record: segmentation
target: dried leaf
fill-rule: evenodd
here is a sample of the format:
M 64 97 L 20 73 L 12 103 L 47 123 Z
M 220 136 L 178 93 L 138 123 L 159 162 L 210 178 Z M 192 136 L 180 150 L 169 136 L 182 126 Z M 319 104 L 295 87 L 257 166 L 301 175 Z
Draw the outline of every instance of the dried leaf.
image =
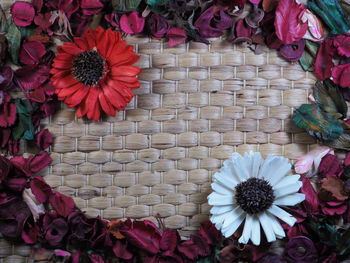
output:
M 338 1 L 338 0 L 316 0 L 308 1 L 308 8 L 315 13 L 322 19 L 324 23 L 326 23 L 331 30 L 331 33 L 335 35 L 342 34 L 348 31 L 350 27 L 350 24 L 348 16 L 344 11 Z
M 171 0 L 147 0 L 147 4 L 151 6 L 155 6 L 164 5 Z
M 8 31 L 6 36 L 9 44 L 9 52 L 13 63 L 18 65 L 18 56 L 19 50 L 21 43 L 21 33 L 17 26 L 11 20 L 9 24 Z
M 308 71 L 313 66 L 314 58 L 310 53 L 309 51 L 305 50 L 304 51 L 301 58 L 300 57 L 299 62 L 301 66 L 304 69 L 302 70 Z
M 347 133 L 343 133 L 340 137 L 334 140 L 330 141 L 328 141 L 324 142 L 324 144 L 330 147 L 337 149 L 343 150 L 350 151 L 350 135 Z
M 335 119 L 330 115 L 324 112 L 320 109 L 318 105 L 314 104 L 303 104 L 300 108 L 295 110 L 293 116 L 292 120 L 296 126 L 307 131 L 310 135 L 315 137 L 323 141 L 330 141 L 334 140 L 338 138 L 343 134 L 344 130 L 339 121 Z
M 344 98 L 340 91 L 338 86 L 334 84 L 331 80 L 328 79 L 324 81 L 317 81 L 313 90 L 313 94 L 316 101 L 320 108 L 325 112 L 331 114 L 335 118 L 345 118 L 347 115 L 347 106 Z
M 335 176 L 329 176 L 322 179 L 321 180 L 321 187 L 320 191 L 323 192 L 325 191 L 330 193 L 333 197 L 340 201 L 344 201 L 348 199 L 348 195 L 344 194 L 343 188 L 344 182 L 339 178 Z
M 112 6 L 114 11 L 119 12 L 128 12 L 136 10 L 139 5 L 141 1 L 142 0 L 112 0 Z

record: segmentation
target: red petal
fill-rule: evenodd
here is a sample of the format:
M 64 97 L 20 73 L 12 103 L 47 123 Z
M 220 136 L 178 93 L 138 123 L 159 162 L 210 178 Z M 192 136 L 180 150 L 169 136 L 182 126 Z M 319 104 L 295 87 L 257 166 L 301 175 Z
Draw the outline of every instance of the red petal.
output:
M 63 52 L 73 55 L 77 55 L 83 52 L 84 50 L 81 49 L 76 45 L 74 43 L 66 42 L 64 45 L 57 48 L 58 52 Z
M 81 49 L 85 51 L 90 49 L 89 48 L 89 47 L 87 43 L 84 38 L 80 37 L 75 37 L 74 39 L 74 43 Z
M 75 206 L 74 202 L 72 198 L 64 195 L 58 192 L 51 194 L 49 201 L 53 209 L 60 215 L 64 217 L 68 216 L 68 215 L 74 211 Z
M 121 76 L 135 76 L 141 73 L 141 69 L 135 66 L 129 65 L 127 66 L 115 66 L 111 68 L 111 75 L 115 78 Z
M 100 92 L 99 95 L 99 101 L 102 108 L 105 113 L 111 116 L 115 116 L 115 110 L 113 106 L 108 102 L 103 92 Z
M 67 88 L 80 82 L 78 81 L 80 80 L 75 79 L 73 75 L 71 75 L 71 74 L 67 76 L 59 79 L 56 79 L 52 81 L 53 85 L 57 87 L 58 88 Z
M 281 41 L 286 44 L 290 44 L 295 41 L 299 40 L 306 34 L 308 27 L 308 22 L 301 23 L 301 17 L 306 10 L 305 6 L 296 2 L 296 0 L 280 0 L 277 7 L 276 11 L 275 22 L 274 22 L 276 33 L 278 37 Z
M 61 89 L 57 94 L 58 96 L 62 98 L 62 97 L 66 97 L 71 95 L 77 91 L 79 89 L 83 88 L 84 86 L 83 84 L 79 83 L 78 83 L 74 85 L 66 88 Z
M 68 70 L 72 68 L 72 61 L 66 61 L 58 60 L 54 60 L 54 64 L 53 62 L 52 66 L 59 69 L 63 69 Z
M 72 107 L 76 106 L 81 103 L 82 100 L 84 100 L 88 93 L 91 92 L 91 88 L 86 86 L 84 86 L 77 90 L 74 94 L 69 97 L 67 97 L 64 101 L 67 105 L 68 107 Z
M 107 99 L 114 107 L 118 109 L 118 111 L 123 110 L 125 109 L 126 105 L 128 102 L 125 98 L 120 95 L 117 91 L 112 88 L 108 86 L 107 86 L 103 88 L 104 94 Z

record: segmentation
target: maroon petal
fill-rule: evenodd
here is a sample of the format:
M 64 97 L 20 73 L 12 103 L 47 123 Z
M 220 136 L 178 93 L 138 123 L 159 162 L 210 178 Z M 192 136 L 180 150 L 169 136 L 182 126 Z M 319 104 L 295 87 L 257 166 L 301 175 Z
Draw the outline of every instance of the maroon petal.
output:
M 105 263 L 105 262 L 102 256 L 101 256 L 97 254 L 91 254 L 89 257 L 89 258 L 91 262 L 92 263 Z
M 38 147 L 42 150 L 44 150 L 48 148 L 53 142 L 53 138 L 51 133 L 50 133 L 48 129 L 43 129 L 45 130 L 42 130 L 35 135 L 35 142 Z
M 349 57 L 350 57 L 350 34 L 346 33 L 347 34 L 339 35 L 335 36 L 333 39 L 333 44 L 337 49 L 337 53 L 342 56 Z
M 170 229 L 164 229 L 166 230 L 162 233 L 162 237 L 160 241 L 160 249 L 165 250 L 174 251 L 180 238 L 179 234 L 176 230 Z
M 33 89 L 35 90 L 29 93 L 28 94 L 28 99 L 29 99 L 34 102 L 40 103 L 44 103 L 46 100 L 45 91 L 43 87 L 38 87 L 40 88 Z
M 319 168 L 319 173 L 320 175 L 325 177 L 330 176 L 337 176 L 341 174 L 343 170 L 343 167 L 340 160 L 337 157 L 337 156 L 331 154 L 327 154 L 327 155 L 323 157 L 320 163 Z
M 49 201 L 54 210 L 60 215 L 66 217 L 71 213 L 74 211 L 75 206 L 74 202 L 72 198 L 64 195 L 58 192 L 54 192 L 56 193 L 51 194 L 49 198 Z
M 28 160 L 28 166 L 31 172 L 34 173 L 38 172 L 48 166 L 52 161 L 51 157 L 50 156 L 47 152 L 40 152 L 40 153 L 34 156 L 29 157 Z
M 50 186 L 45 182 L 43 178 L 39 176 L 34 176 L 36 177 L 33 177 L 30 183 L 30 187 L 32 191 L 32 192 L 37 200 L 42 203 L 46 202 L 49 198 L 49 197 L 52 193 L 52 190 Z
M 49 79 L 50 75 L 49 70 L 50 72 L 50 67 L 47 65 L 27 65 L 17 70 L 16 69 L 15 75 L 17 83 L 22 89 L 26 90 L 30 90 L 35 89 L 42 85 L 43 84 Z
M 169 47 L 173 47 L 184 43 L 186 42 L 186 34 L 185 30 L 184 30 L 180 28 L 172 28 L 168 31 L 167 35 L 168 41 L 168 45 Z
M 126 260 L 130 260 L 133 258 L 133 254 L 128 250 L 127 243 L 122 240 L 118 240 L 120 239 L 116 240 L 114 245 L 113 247 L 113 251 L 115 255 L 119 258 Z
M 0 127 L 7 127 L 11 126 L 15 123 L 17 116 L 17 111 L 16 104 L 12 103 L 6 103 L 2 105 L 0 105 Z
M 350 63 L 348 64 L 344 64 L 333 67 L 331 72 L 333 80 L 333 82 L 339 85 L 344 88 L 350 87 Z
M 191 260 L 195 260 L 198 256 L 198 248 L 197 246 L 192 239 L 190 239 L 183 242 L 178 245 L 178 251 L 187 258 Z
M 10 172 L 12 168 L 12 163 L 5 157 L 1 155 L 0 158 L 0 183 L 6 179 Z
M 166 19 L 163 17 L 157 14 L 152 14 L 147 20 L 146 22 L 147 28 L 150 34 L 154 37 L 158 39 L 159 39 L 165 36 L 169 29 L 169 25 Z
M 21 236 L 23 240 L 26 244 L 33 244 L 37 243 L 38 237 L 39 229 L 38 225 L 33 222 L 29 222 L 29 220 L 28 219 L 26 223 L 24 226 Z
M 335 49 L 332 44 L 332 41 L 329 39 L 325 39 L 322 43 L 319 48 L 316 55 L 314 71 L 316 76 L 321 79 L 323 79 L 331 77 L 331 70 L 334 66 L 332 59 L 335 51 Z
M 200 228 L 199 231 L 199 235 L 210 245 L 215 244 L 219 238 L 220 234 L 220 233 L 217 229 L 214 224 L 213 224 L 209 221 L 207 221 L 202 223 Z
M 6 187 L 12 190 L 13 191 L 18 192 L 22 192 L 25 188 L 27 184 L 27 178 L 23 177 L 9 177 L 11 178 L 7 178 L 4 183 L 5 183 Z
M 309 179 L 303 178 L 302 181 L 303 184 L 300 190 L 301 193 L 305 194 L 305 199 L 303 203 L 303 205 L 307 211 L 308 213 L 313 214 L 317 213 L 319 210 L 319 204 L 320 206 L 319 199 L 317 193 L 310 182 Z
M 48 32 L 49 35 L 52 35 L 52 30 L 51 32 L 50 28 L 53 24 L 54 20 L 50 19 L 54 16 L 51 12 L 48 12 L 43 14 L 41 13 L 40 13 L 35 17 L 34 22 L 36 25 L 40 27 L 42 31 Z
M 39 63 L 41 58 L 46 54 L 46 50 L 44 45 L 41 42 L 37 41 L 29 41 L 25 40 L 23 43 L 20 51 L 19 56 L 21 63 L 28 65 L 31 65 Z
M 35 10 L 32 4 L 27 2 L 22 1 L 18 1 L 11 5 L 11 11 L 13 22 L 18 26 L 23 26 L 21 27 L 29 26 L 32 22 L 34 18 L 35 14 Z

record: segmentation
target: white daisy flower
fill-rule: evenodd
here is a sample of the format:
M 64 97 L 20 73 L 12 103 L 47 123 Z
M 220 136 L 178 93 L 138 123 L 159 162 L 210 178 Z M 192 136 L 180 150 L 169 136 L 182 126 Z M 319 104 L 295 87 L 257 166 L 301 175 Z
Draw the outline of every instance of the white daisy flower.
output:
M 300 175 L 290 175 L 291 166 L 287 158 L 269 155 L 264 161 L 260 153 L 254 152 L 245 153 L 243 157 L 237 153 L 232 153 L 232 159 L 224 161 L 223 166 L 214 176 L 213 183 L 211 184 L 213 191 L 208 197 L 208 201 L 209 205 L 213 206 L 210 211 L 212 215 L 210 219 L 213 224 L 222 232 L 225 237 L 229 237 L 234 234 L 244 220 L 243 234 L 239 239 L 240 243 L 246 244 L 250 239 L 254 245 L 259 245 L 261 237 L 260 228 L 260 224 L 265 234 L 268 242 L 272 242 L 279 238 L 285 237 L 284 231 L 280 223 L 277 218 L 292 226 L 297 221 L 292 215 L 283 210 L 280 206 L 293 206 L 301 202 L 305 199 L 305 195 L 298 192 L 303 183 L 299 181 Z

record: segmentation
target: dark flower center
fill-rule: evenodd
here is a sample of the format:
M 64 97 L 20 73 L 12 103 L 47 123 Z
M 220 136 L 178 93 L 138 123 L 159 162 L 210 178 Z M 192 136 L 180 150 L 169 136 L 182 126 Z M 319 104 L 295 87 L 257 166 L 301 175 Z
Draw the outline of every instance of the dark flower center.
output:
M 104 63 L 105 63 L 104 59 L 100 56 L 98 52 L 94 50 L 91 50 L 80 53 L 73 61 L 72 74 L 81 82 L 87 86 L 92 86 L 96 85 L 103 75 L 104 71 Z
M 266 210 L 271 206 L 275 198 L 273 190 L 270 184 L 265 180 L 257 178 L 251 178 L 241 183 L 236 186 L 236 192 L 235 197 L 238 204 L 243 210 L 249 214 L 256 214 Z

